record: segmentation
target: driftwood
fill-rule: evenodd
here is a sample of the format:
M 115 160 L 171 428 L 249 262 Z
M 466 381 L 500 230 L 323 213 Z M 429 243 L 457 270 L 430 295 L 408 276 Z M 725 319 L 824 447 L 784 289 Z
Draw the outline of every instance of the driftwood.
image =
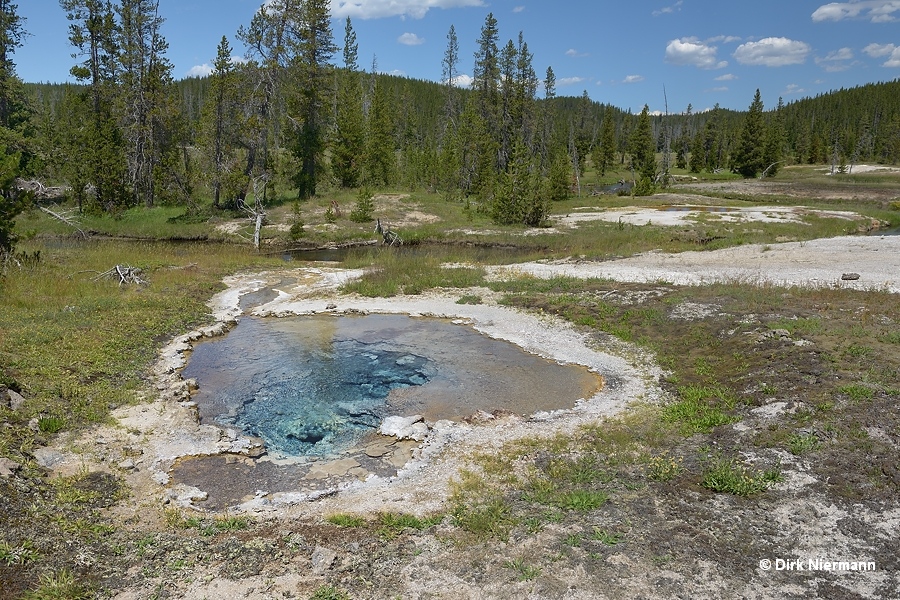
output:
M 105 279 L 114 279 L 118 281 L 119 285 L 130 284 L 145 285 L 150 283 L 141 277 L 142 271 L 140 268 L 120 265 L 115 265 L 113 268 L 103 273 L 99 273 L 96 277 L 92 278 L 93 282 Z
M 86 239 L 88 238 L 88 234 L 80 228 L 79 224 L 73 215 L 73 211 L 63 211 L 59 210 L 55 211 L 45 207 L 39 206 L 40 209 L 54 218 L 75 229 L 82 238 Z
M 403 245 L 403 241 L 397 233 L 383 226 L 379 218 L 378 220 L 377 218 L 375 231 L 383 236 L 383 243 L 391 246 L 398 245 Z

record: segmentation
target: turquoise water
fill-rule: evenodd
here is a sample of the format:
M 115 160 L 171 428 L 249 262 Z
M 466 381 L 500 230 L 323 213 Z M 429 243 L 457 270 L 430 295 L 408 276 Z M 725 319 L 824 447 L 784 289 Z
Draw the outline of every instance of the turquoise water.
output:
M 377 429 L 385 416 L 421 414 L 428 420 L 449 419 L 460 420 L 480 410 L 511 412 L 526 415 L 541 410 L 571 407 L 577 399 L 591 396 L 601 385 L 600 378 L 581 367 L 561 365 L 527 353 L 512 344 L 483 336 L 470 328 L 439 319 L 412 318 L 404 315 L 372 315 L 364 316 L 319 316 L 273 319 L 244 318 L 227 336 L 196 345 L 182 375 L 197 379 L 201 390 L 196 397 L 202 422 L 221 424 L 264 439 L 271 454 L 286 456 L 333 456 L 352 448 Z

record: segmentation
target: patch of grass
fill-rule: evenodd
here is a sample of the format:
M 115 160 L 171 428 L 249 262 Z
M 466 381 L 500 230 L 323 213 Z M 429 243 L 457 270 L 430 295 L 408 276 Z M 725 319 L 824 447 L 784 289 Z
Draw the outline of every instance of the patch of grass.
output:
M 573 547 L 579 547 L 581 544 L 582 538 L 581 534 L 575 533 L 567 535 L 564 541 L 566 545 Z
M 788 440 L 788 445 L 792 454 L 799 456 L 807 452 L 815 450 L 820 446 L 819 438 L 814 434 L 792 434 Z
M 5 541 L 0 541 L 0 562 L 6 566 L 21 565 L 25 565 L 38 559 L 39 555 L 32 542 L 27 540 L 17 546 L 13 546 Z
M 248 529 L 250 525 L 250 518 L 243 516 L 239 516 L 228 515 L 215 518 L 211 523 L 207 524 L 201 528 L 201 533 L 206 536 L 215 535 L 224 532 L 233 532 Z
M 524 559 L 518 558 L 506 562 L 504 566 L 516 572 L 518 581 L 529 581 L 538 577 L 543 570 L 539 567 L 525 563 Z
M 704 386 L 688 385 L 679 388 L 679 395 L 681 399 L 664 407 L 662 415 L 663 420 L 667 422 L 678 423 L 683 435 L 688 436 L 698 433 L 709 433 L 715 427 L 733 422 L 738 419 L 725 414 L 723 408 L 729 409 L 735 406 L 737 399 L 730 391 L 720 386 Z
M 855 358 L 863 358 L 869 356 L 874 350 L 870 347 L 862 345 L 856 344 L 852 344 L 846 348 L 845 353 L 848 356 Z
M 483 300 L 481 296 L 477 295 L 462 295 L 456 302 L 457 304 L 466 305 L 464 304 L 473 305 L 477 305 L 482 304 Z
M 406 529 L 423 530 L 439 523 L 443 520 L 443 515 L 437 515 L 425 518 L 420 518 L 408 513 L 381 513 L 378 519 L 380 527 L 378 528 L 379 535 L 387 539 L 392 539 L 398 536 Z
M 584 512 L 594 510 L 598 508 L 607 502 L 609 497 L 605 492 L 592 490 L 584 490 L 582 489 L 563 492 L 556 495 L 555 504 L 562 509 L 572 511 L 580 511 Z
M 770 330 L 781 329 L 787 330 L 792 336 L 797 335 L 812 335 L 821 333 L 824 328 L 821 317 L 799 317 L 797 318 L 790 318 L 780 319 L 768 323 L 767 325 Z
M 783 480 L 779 467 L 764 471 L 757 471 L 749 469 L 737 459 L 720 456 L 709 457 L 700 485 L 716 492 L 727 493 L 739 496 L 749 496 L 757 494 L 767 489 L 769 485 Z
M 65 427 L 66 423 L 65 419 L 61 417 L 52 416 L 48 417 L 42 417 L 38 419 L 38 428 L 40 432 L 54 434 L 60 431 Z
M 849 385 L 840 386 L 837 391 L 841 394 L 848 396 L 852 402 L 857 402 L 871 400 L 875 394 L 875 389 L 867 385 L 861 384 L 847 384 Z
M 618 544 L 624 539 L 624 535 L 619 533 L 613 532 L 612 533 L 597 527 L 594 527 L 591 539 L 610 546 Z
M 400 294 L 417 295 L 427 290 L 437 288 L 466 288 L 484 284 L 485 269 L 479 266 L 459 266 L 445 267 L 443 262 L 444 258 L 436 253 L 422 255 L 397 253 L 390 248 L 369 256 L 370 267 L 363 276 L 344 285 L 343 291 L 370 297 L 390 297 Z
M 318 588 L 315 591 L 309 598 L 309 600 L 350 600 L 351 596 L 345 591 L 335 586 L 329 585 L 323 585 Z
M 83 584 L 69 571 L 64 569 L 55 573 L 45 573 L 40 576 L 37 589 L 25 593 L 23 600 L 86 600 L 94 596 L 89 587 Z
M 670 456 L 666 453 L 651 457 L 645 469 L 647 475 L 651 480 L 665 482 L 673 479 L 683 472 L 683 458 L 677 458 Z
M 366 526 L 366 521 L 362 516 L 343 513 L 337 513 L 325 517 L 325 520 L 330 523 L 342 527 L 356 528 Z

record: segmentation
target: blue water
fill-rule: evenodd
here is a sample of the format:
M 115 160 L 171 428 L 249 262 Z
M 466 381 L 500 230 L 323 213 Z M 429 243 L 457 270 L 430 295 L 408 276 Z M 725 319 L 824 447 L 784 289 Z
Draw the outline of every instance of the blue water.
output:
M 385 400 L 392 390 L 426 383 L 434 369 L 427 358 L 391 349 L 389 341 L 365 340 L 338 337 L 321 344 L 323 322 L 310 321 L 306 332 L 285 331 L 258 319 L 244 319 L 237 330 L 218 340 L 197 346 L 184 372 L 185 377 L 196 377 L 206 393 L 200 405 L 201 417 L 264 439 L 269 450 L 278 454 L 324 456 L 335 454 L 352 445 L 375 428 L 388 413 Z
M 515 345 L 481 335 L 472 329 L 439 319 L 412 318 L 404 315 L 372 315 L 364 316 L 319 316 L 273 319 L 244 318 L 228 335 L 196 345 L 182 374 L 197 380 L 201 389 L 196 397 L 202 422 L 230 427 L 263 439 L 270 454 L 284 456 L 334 456 L 352 448 L 374 432 L 386 416 L 420 414 L 431 422 L 441 419 L 460 420 L 479 411 L 503 411 L 526 415 L 542 410 L 571 407 L 577 399 L 593 395 L 602 383 L 599 377 L 580 366 L 562 365 L 522 351 Z

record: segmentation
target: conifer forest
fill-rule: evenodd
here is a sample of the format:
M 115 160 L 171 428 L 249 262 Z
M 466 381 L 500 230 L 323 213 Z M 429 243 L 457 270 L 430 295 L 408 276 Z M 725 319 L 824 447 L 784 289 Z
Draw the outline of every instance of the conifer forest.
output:
M 440 83 L 378 74 L 377 64 L 361 66 L 353 24 L 348 17 L 342 31 L 333 31 L 326 0 L 280 0 L 266 4 L 236 36 L 249 50 L 246 62 L 233 62 L 227 35 L 210 54 L 216 56 L 211 76 L 174 80 L 160 28 L 164 20 L 153 0 L 61 0 L 70 22 L 74 83 L 44 84 L 20 82 L 15 73 L 15 49 L 26 41 L 26 31 L 11 1 L 2 2 L 2 35 L 0 39 L 0 124 L 5 188 L 18 177 L 66 187 L 78 210 L 114 212 L 137 205 L 179 204 L 189 208 L 233 208 L 249 201 L 263 203 L 276 186 L 305 199 L 329 189 L 398 187 L 431 190 L 489 214 L 497 223 L 539 225 L 552 201 L 570 194 L 587 168 L 602 174 L 616 164 L 630 168 L 638 195 L 666 185 L 671 165 L 697 173 L 726 170 L 749 177 L 774 175 L 781 166 L 797 163 L 851 165 L 856 161 L 900 162 L 900 81 L 872 84 L 764 108 L 758 93 L 743 113 L 719 108 L 695 113 L 690 105 L 663 115 L 631 114 L 587 97 L 557 97 L 552 67 L 538 75 L 524 35 L 502 42 L 497 20 L 489 13 L 481 29 L 473 62 L 474 83 L 466 89 L 454 84 L 466 57 L 460 56 L 454 27 L 448 31 Z

